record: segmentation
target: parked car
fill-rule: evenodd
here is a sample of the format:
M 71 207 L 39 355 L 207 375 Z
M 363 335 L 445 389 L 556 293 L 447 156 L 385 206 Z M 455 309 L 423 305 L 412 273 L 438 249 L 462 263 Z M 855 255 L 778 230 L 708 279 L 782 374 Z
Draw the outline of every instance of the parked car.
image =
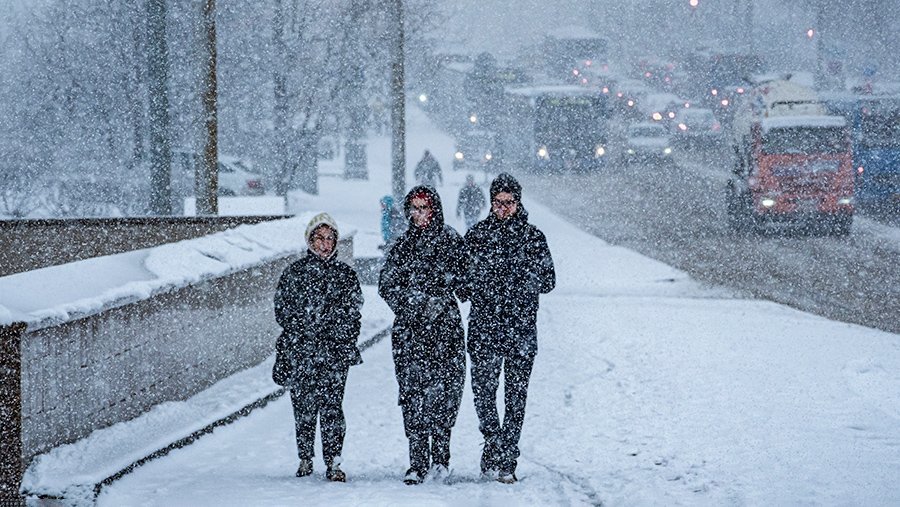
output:
M 217 163 L 218 181 L 218 196 L 251 196 L 262 195 L 266 192 L 262 175 L 253 171 L 252 164 L 248 161 L 239 157 L 220 155 Z M 190 151 L 180 150 L 174 150 L 173 155 L 172 184 L 173 192 L 180 198 L 195 195 L 195 184 L 194 177 L 198 168 L 203 162 L 202 154 Z
M 676 144 L 683 146 L 706 147 L 713 147 L 723 143 L 723 128 L 711 109 L 701 108 L 682 108 L 677 111 L 675 119 L 672 123 L 673 136 Z
M 630 126 L 626 133 L 623 154 L 625 162 L 647 161 L 652 162 L 661 162 L 669 160 L 673 153 L 672 141 L 669 133 L 662 125 L 648 122 L 640 122 Z

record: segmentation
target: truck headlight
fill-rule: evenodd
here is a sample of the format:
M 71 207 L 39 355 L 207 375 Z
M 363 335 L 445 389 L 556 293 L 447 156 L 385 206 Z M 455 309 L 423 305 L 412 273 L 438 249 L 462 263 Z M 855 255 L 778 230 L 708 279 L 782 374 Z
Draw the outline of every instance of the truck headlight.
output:
M 663 153 L 666 155 L 670 155 L 672 152 L 673 151 L 671 147 L 667 147 L 663 149 Z
M 601 145 L 596 145 L 595 148 L 594 152 L 595 158 L 598 158 L 603 156 L 607 153 L 606 152 L 605 148 Z
M 538 157 L 542 159 L 546 159 L 549 158 L 549 153 L 547 149 L 547 148 L 543 146 L 538 149 L 537 153 Z
M 461 151 L 457 151 L 454 155 L 454 158 L 457 160 L 461 161 L 464 159 L 464 155 Z

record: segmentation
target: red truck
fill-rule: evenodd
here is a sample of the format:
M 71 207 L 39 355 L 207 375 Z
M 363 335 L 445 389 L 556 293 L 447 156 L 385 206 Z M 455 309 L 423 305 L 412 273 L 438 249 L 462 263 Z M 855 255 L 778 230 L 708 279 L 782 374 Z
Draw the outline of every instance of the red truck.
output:
M 815 230 L 825 230 L 836 235 L 847 235 L 851 229 L 854 211 L 854 177 L 849 130 L 844 117 L 827 115 L 823 105 L 810 99 L 811 91 L 789 86 L 769 83 L 764 87 L 753 90 L 747 99 L 751 102 L 743 112 L 743 118 L 736 118 L 732 145 L 735 151 L 736 159 L 732 177 L 727 183 L 726 196 L 729 223 L 734 228 L 760 230 L 771 224 L 785 223 Z

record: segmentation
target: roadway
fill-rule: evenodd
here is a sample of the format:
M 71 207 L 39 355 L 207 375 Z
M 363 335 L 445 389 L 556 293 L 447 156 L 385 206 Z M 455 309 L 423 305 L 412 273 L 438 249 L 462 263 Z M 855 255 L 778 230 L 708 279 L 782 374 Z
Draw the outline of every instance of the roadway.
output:
M 829 318 L 900 333 L 900 235 L 896 216 L 866 217 L 858 213 L 850 236 L 842 237 L 776 231 L 764 234 L 732 232 L 727 225 L 724 204 L 724 187 L 729 175 L 730 163 L 727 153 L 714 150 L 693 150 L 676 157 L 674 163 L 666 166 L 612 164 L 595 173 L 551 175 L 520 174 L 526 193 L 602 239 L 637 251 L 683 270 L 698 280 L 735 289 L 741 294 L 772 300 Z

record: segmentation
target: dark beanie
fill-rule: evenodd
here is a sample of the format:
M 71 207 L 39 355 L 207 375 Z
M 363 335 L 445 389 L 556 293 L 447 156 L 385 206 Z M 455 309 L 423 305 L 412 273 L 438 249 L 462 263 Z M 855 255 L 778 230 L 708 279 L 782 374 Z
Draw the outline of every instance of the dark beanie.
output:
M 492 181 L 490 188 L 490 198 L 493 199 L 498 193 L 505 192 L 512 194 L 516 201 L 521 201 L 521 186 L 517 180 L 511 175 L 507 173 L 501 173 Z

